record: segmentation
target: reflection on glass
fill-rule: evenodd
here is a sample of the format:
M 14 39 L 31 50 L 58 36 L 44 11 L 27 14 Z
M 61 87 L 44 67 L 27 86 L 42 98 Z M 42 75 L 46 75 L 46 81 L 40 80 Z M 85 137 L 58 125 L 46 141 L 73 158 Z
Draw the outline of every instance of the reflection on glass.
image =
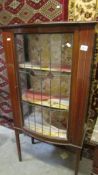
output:
M 17 43 L 16 46 L 18 62 L 20 84 L 22 104 L 23 116 L 24 122 L 24 126 L 32 131 L 46 136 L 67 139 L 67 127 L 69 111 L 70 91 L 71 78 L 72 56 L 73 34 L 69 33 L 64 34 L 36 34 L 16 35 L 16 39 Z

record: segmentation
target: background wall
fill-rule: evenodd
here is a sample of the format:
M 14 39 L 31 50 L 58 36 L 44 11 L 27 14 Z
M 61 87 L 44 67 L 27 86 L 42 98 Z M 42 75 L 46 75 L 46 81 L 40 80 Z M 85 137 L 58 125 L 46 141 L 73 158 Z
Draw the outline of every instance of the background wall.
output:
M 68 15 L 69 20 L 76 21 L 91 21 L 96 19 L 97 13 L 96 15 L 97 11 L 97 7 L 96 3 L 97 5 L 97 0 L 69 0 L 69 4 Z
M 5 24 L 22 23 L 32 23 L 36 21 L 40 22 L 51 21 L 56 21 L 67 20 L 68 16 L 67 10 L 68 4 L 67 0 L 1 0 L 0 3 L 0 24 Z

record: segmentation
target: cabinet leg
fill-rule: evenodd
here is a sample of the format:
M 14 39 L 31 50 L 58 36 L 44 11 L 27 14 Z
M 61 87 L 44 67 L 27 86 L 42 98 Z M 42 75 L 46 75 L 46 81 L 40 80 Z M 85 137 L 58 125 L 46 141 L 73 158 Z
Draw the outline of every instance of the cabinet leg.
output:
M 16 141 L 18 154 L 19 160 L 20 161 L 22 161 L 21 151 L 20 140 L 19 135 L 19 131 L 15 130 Z
M 80 160 L 82 160 L 82 158 L 84 147 L 82 147 L 80 155 Z
M 32 144 L 36 143 L 34 141 L 34 139 L 35 138 L 31 137 Z
M 97 144 L 94 151 L 93 162 L 92 175 L 98 175 L 98 146 Z
M 37 140 L 33 137 L 31 137 L 31 140 L 32 144 L 37 144 L 41 142 L 42 141 Z
M 78 175 L 79 166 L 81 154 L 81 149 L 80 149 L 76 151 L 76 156 L 75 169 L 75 175 Z

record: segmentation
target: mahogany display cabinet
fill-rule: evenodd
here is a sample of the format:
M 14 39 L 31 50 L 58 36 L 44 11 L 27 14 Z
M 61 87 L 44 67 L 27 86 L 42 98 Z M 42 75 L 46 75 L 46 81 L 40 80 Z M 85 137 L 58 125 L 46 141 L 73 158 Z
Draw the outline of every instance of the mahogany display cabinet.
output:
M 20 132 L 25 133 L 29 136 L 38 140 L 56 145 L 61 145 L 73 148 L 76 153 L 76 160 L 75 175 L 79 174 L 78 173 L 78 167 L 84 138 L 86 129 L 86 123 L 87 119 L 86 115 L 88 103 L 89 90 L 90 84 L 90 77 L 91 67 L 93 56 L 94 45 L 95 31 L 95 22 L 76 23 L 64 22 L 59 23 L 54 23 L 34 24 L 22 25 L 2 26 L 1 28 L 2 32 L 4 49 L 9 80 L 10 92 L 11 99 L 14 119 L 14 125 L 16 137 L 16 141 L 18 150 L 19 160 L 21 160 L 21 152 L 19 136 Z

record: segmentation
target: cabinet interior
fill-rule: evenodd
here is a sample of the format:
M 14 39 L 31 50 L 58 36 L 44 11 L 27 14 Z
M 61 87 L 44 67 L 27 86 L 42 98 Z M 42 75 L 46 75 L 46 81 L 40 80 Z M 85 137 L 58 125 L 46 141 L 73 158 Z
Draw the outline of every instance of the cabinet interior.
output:
M 34 132 L 44 135 L 53 137 L 60 138 L 67 140 L 68 119 L 69 115 L 70 95 L 71 79 L 72 63 L 73 41 L 73 33 L 57 33 L 45 34 L 15 34 L 16 46 L 16 50 L 18 69 L 19 81 L 19 85 L 21 96 L 21 101 L 23 121 L 23 126 L 28 129 Z M 19 39 L 21 42 L 21 49 L 18 43 Z

